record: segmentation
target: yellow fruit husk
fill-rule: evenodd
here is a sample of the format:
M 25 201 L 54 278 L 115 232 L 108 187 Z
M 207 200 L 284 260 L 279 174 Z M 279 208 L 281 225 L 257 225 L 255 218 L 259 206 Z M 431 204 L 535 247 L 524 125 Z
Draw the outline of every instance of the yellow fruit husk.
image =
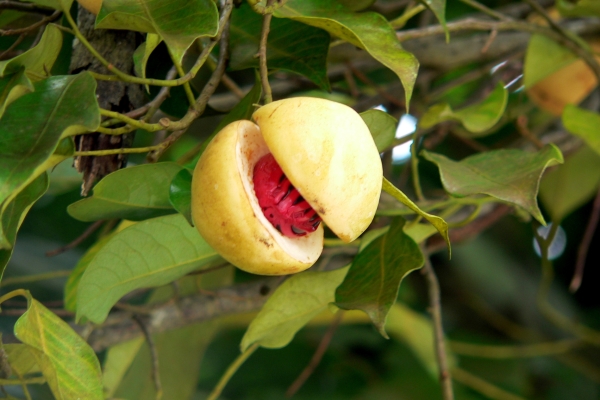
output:
M 97 15 L 99 12 L 101 8 L 102 4 L 102 0 L 77 0 L 78 3 L 87 10 L 95 15 Z

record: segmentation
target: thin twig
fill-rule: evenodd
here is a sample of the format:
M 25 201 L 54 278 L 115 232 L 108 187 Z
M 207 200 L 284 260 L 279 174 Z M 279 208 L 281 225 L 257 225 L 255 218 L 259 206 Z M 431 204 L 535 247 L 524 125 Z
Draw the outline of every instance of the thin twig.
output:
M 4 278 L 0 283 L 0 287 L 3 287 L 11 285 L 20 285 L 20 284 L 33 282 L 52 279 L 65 277 L 70 275 L 72 271 L 70 270 L 61 270 L 45 273 L 32 275 L 13 277 Z
M 156 393 L 156 399 L 159 400 L 162 398 L 163 392 L 162 386 L 160 378 L 159 362 L 157 349 L 154 341 L 151 334 L 148 329 L 146 322 L 138 315 L 134 314 L 132 318 L 139 326 L 143 333 L 149 347 L 152 361 L 152 379 L 155 387 Z
M 286 391 L 286 397 L 291 398 L 302 386 L 314 371 L 319 364 L 329 345 L 335 332 L 342 320 L 344 312 L 340 309 L 333 319 L 329 327 L 318 346 L 309 363 L 297 378 Z
M 47 15 L 53 13 L 55 10 L 37 5 L 32 3 L 27 3 L 19 1 L 14 1 L 4 0 L 0 2 L 0 10 L 4 10 L 7 9 L 25 12 L 33 13 L 37 13 Z
M 222 376 L 218 383 L 215 387 L 211 393 L 207 398 L 207 400 L 217 400 L 221 393 L 224 388 L 228 382 L 235 373 L 252 353 L 259 347 L 258 343 L 254 343 L 247 349 L 237 357 Z
M 538 149 L 542 149 L 544 147 L 544 143 L 539 139 L 531 132 L 527 126 L 528 124 L 528 119 L 526 115 L 522 115 L 517 118 L 516 123 L 518 132 L 525 138 L 535 145 Z
M 272 17 L 271 11 L 264 14 L 258 56 L 259 59 L 260 73 L 264 96 L 264 103 L 267 104 L 273 101 L 271 88 L 268 79 L 267 54 L 267 42 L 270 29 L 270 24 Z M 273 6 L 274 0 L 267 0 L 266 8 Z
M 473 389 L 491 399 L 502 400 L 525 400 L 525 399 L 504 390 L 486 381 L 479 377 L 472 374 L 471 373 L 459 368 L 453 368 L 452 372 L 454 379 L 464 385 Z
M 419 162 L 418 157 L 418 146 L 420 139 L 420 131 L 418 128 L 414 133 L 413 139 L 412 143 L 410 147 L 411 151 L 411 172 L 413 180 L 413 185 L 418 201 L 424 201 L 425 199 L 420 182 L 419 172 L 418 167 Z
M 30 32 L 51 22 L 59 18 L 62 14 L 62 12 L 57 10 L 49 16 L 43 18 L 39 21 L 33 24 L 23 28 L 14 29 L 10 29 L 6 30 L 0 29 L 0 36 L 4 36 L 22 34 Z
M 365 84 L 375 89 L 378 93 L 380 95 L 386 100 L 395 105 L 401 109 L 405 109 L 405 103 L 401 100 L 392 95 L 386 91 L 374 82 L 369 78 L 361 71 L 357 69 L 351 64 L 347 62 L 347 65 L 351 72 L 360 80 Z
M 27 312 L 29 308 L 23 308 L 21 309 L 2 309 L 2 315 L 9 316 L 21 316 Z M 61 309 L 47 309 L 56 315 L 60 317 L 71 318 L 75 316 L 75 313 L 67 310 Z
M 505 15 L 498 12 L 486 6 L 485 5 L 474 0 L 459 0 L 462 2 L 493 18 L 495 18 L 499 20 L 510 20 L 510 18 Z
M 84 232 L 78 237 L 71 242 L 66 245 L 50 251 L 46 252 L 45 256 L 50 257 L 55 256 L 76 247 L 80 244 L 98 229 L 106 221 L 101 220 L 95 222 L 86 228 Z
M 581 285 L 584 271 L 588 250 L 600 219 L 600 187 L 594 201 L 592 211 L 583 237 L 579 246 L 574 274 L 570 284 L 569 289 L 572 292 L 576 292 Z
M 428 254 L 423 251 L 425 261 L 423 271 L 427 281 L 430 306 L 430 312 L 432 316 L 435 339 L 435 347 L 436 357 L 439 369 L 439 377 L 442 388 L 443 400 L 450 400 L 454 399 L 452 384 L 452 380 L 450 372 L 445 348 L 441 309 L 440 292 L 439 282 L 432 266 Z
M 573 339 L 567 339 L 563 340 L 542 343 L 519 345 L 484 345 L 452 341 L 448 341 L 453 353 L 463 356 L 494 359 L 507 359 L 526 358 L 559 355 L 571 351 L 581 344 L 581 341 Z
M 0 60 L 1 60 L 8 54 L 12 51 L 23 41 L 26 36 L 25 34 L 21 34 L 11 45 L 11 46 L 1 53 L 0 54 Z

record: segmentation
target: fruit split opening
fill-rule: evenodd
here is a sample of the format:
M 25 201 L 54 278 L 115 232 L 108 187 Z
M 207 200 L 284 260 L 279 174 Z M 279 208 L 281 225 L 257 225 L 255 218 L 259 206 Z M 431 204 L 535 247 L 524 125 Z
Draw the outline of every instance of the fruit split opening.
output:
M 253 180 L 255 193 L 262 211 L 269 222 L 282 234 L 291 238 L 302 236 L 315 231 L 321 222 L 321 218 L 290 182 L 271 153 L 261 157 L 254 167 Z

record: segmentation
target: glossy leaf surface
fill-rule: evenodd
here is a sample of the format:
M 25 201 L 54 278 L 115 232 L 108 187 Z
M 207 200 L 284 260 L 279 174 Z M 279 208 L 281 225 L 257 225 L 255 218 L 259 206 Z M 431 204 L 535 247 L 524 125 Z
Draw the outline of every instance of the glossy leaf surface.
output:
M 33 85 L 25 73 L 25 68 L 21 67 L 15 73 L 6 75 L 0 79 L 0 118 L 1 118 L 6 107 L 15 100 L 24 94 L 32 92 L 34 89 Z
M 191 216 L 191 189 L 192 175 L 190 171 L 184 168 L 175 175 L 171 182 L 169 193 L 169 200 L 174 209 L 185 217 L 188 222 L 193 226 L 193 222 Z

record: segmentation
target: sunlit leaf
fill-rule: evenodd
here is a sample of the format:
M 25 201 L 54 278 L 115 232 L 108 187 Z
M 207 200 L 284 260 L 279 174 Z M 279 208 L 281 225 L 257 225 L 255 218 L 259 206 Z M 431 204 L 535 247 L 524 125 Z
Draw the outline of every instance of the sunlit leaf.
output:
M 563 165 L 545 174 L 541 182 L 539 192 L 541 201 L 553 221 L 560 221 L 594 197 L 600 185 L 600 155 L 586 146 L 568 157 Z
M 329 303 L 333 302 L 335 290 L 342 281 L 348 270 L 348 266 L 337 270 L 322 272 L 309 271 L 294 275 L 289 278 L 280 286 L 276 290 L 250 325 L 241 342 L 241 350 L 244 351 L 255 342 L 266 348 L 278 348 L 285 347 L 293 338 L 297 332 L 315 316 L 327 308 Z
M 367 111 L 360 113 L 361 118 L 364 120 L 369 129 L 377 147 L 378 151 L 382 152 L 386 149 L 391 146 L 395 137 L 397 124 L 399 122 L 389 114 L 380 110 L 372 109 Z
M 382 15 L 372 12 L 354 13 L 335 0 L 289 0 L 285 5 L 275 11 L 274 16 L 293 19 L 326 30 L 333 35 L 367 51 L 371 56 L 396 73 L 404 86 L 407 106 L 411 97 L 419 65 L 417 59 L 410 53 L 404 50 L 397 39 L 395 32 Z
M 17 321 L 14 328 L 15 336 L 30 347 L 56 399 L 62 400 L 79 399 L 103 399 L 100 365 L 94 352 L 84 340 L 65 322 L 55 315 L 34 299 L 28 298 L 28 309 Z
M 530 88 L 541 80 L 576 60 L 577 56 L 567 49 L 546 36 L 539 34 L 535 34 L 531 36 L 526 53 L 523 74 L 523 83 L 526 88 Z
M 104 0 L 96 21 L 96 27 L 104 29 L 124 29 L 156 34 L 160 36 L 171 50 L 176 60 L 180 63 L 186 51 L 197 38 L 207 36 L 212 37 L 216 35 L 218 27 L 218 12 L 214 1 L 208 0 Z
M 268 38 L 267 53 L 267 63 L 269 68 L 280 69 L 304 75 L 325 91 L 330 91 L 326 65 L 330 37 L 327 32 L 289 19 L 272 19 Z M 248 5 L 244 3 L 233 11 L 230 29 L 230 44 L 231 60 L 229 66 L 232 70 L 236 70 L 259 67 L 259 60 L 256 56 L 259 48 L 263 17 L 252 11 Z
M 24 67 L 20 67 L 18 71 L 12 74 L 5 75 L 3 78 L 0 78 L 0 118 L 1 118 L 6 107 L 15 100 L 25 94 L 32 92 L 34 88 L 31 82 L 26 76 Z
M 469 131 L 473 133 L 482 133 L 493 127 L 500 119 L 504 113 L 508 99 L 508 92 L 504 87 L 501 81 L 487 98 L 476 104 L 455 111 L 446 103 L 437 104 L 429 108 L 419 121 L 419 126 L 424 129 L 429 128 L 439 123 L 450 120 L 459 121 Z
M 521 207 L 543 224 L 546 224 L 536 201 L 541 176 L 546 168 L 563 162 L 563 155 L 555 145 L 549 145 L 534 153 L 516 149 L 504 149 L 492 151 L 471 156 L 459 162 L 453 161 L 440 154 L 423 151 L 422 155 L 439 167 L 442 182 L 446 191 L 455 196 L 466 196 L 476 194 L 486 194 Z
M 575 1 L 569 0 L 557 0 L 556 3 L 557 8 L 562 15 L 568 17 L 581 17 L 600 16 L 600 3 L 596 0 L 579 0 Z
M 72 154 L 73 148 L 72 139 L 66 138 L 59 144 L 62 136 L 94 130 L 99 126 L 100 118 L 95 92 L 96 82 L 88 72 L 77 75 L 52 77 L 35 84 L 35 92 L 24 95 L 8 106 L 0 122 L 0 203 L 8 201 L 30 182 L 46 170 Z
M 77 319 L 84 317 L 99 324 L 103 321 L 114 304 L 125 294 L 139 288 L 161 286 L 219 259 L 218 255 L 201 237 L 195 228 L 191 227 L 182 215 L 176 214 L 143 221 L 133 225 L 117 233 L 101 248 L 88 265 L 79 283 L 77 294 Z
M 591 111 L 585 110 L 573 105 L 567 105 L 564 110 L 562 117 L 562 121 L 566 129 L 571 133 L 583 139 L 591 149 L 600 154 L 600 132 L 598 129 L 600 126 L 600 114 Z
M 399 217 L 394 219 L 388 232 L 374 240 L 356 256 L 343 282 L 337 289 L 335 293 L 335 305 L 343 309 L 351 310 L 359 309 L 365 312 L 383 337 L 388 337 L 385 328 L 385 321 L 391 306 L 395 303 L 401 281 L 412 271 L 421 267 L 425 261 L 417 244 L 407 235 L 403 231 L 405 220 Z
M 0 77 L 16 73 L 23 67 L 28 78 L 34 81 L 38 81 L 47 77 L 51 69 L 59 54 L 62 44 L 62 33 L 53 23 L 46 26 L 40 42 L 36 46 L 13 58 L 5 61 L 0 61 Z
M 115 171 L 103 179 L 94 187 L 93 196 L 76 202 L 70 205 L 67 210 L 72 217 L 82 221 L 94 221 L 104 219 L 122 218 L 136 221 L 173 213 L 175 212 L 169 201 L 169 189 L 172 180 L 183 167 L 171 162 L 163 162 L 154 164 L 145 164 Z
M 190 225 L 194 225 L 191 216 L 191 189 L 192 175 L 190 171 L 184 168 L 172 179 L 169 194 L 169 200 L 174 209 L 183 215 L 190 224 Z
M 144 78 L 146 78 L 146 66 L 151 54 L 154 50 L 162 41 L 161 37 L 157 34 L 151 33 L 146 34 L 146 41 L 139 46 L 136 50 L 133 55 L 134 65 L 134 71 L 137 76 Z M 146 86 L 148 92 L 150 87 Z

